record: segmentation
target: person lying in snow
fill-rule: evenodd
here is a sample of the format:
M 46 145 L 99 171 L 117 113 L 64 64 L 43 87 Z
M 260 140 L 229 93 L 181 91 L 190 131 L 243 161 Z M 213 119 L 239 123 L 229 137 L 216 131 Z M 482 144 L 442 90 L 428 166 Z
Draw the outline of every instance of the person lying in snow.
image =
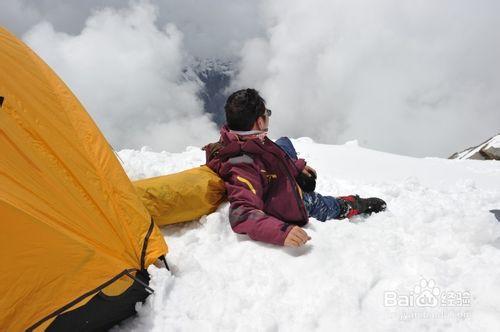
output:
M 386 209 L 386 203 L 378 198 L 363 199 L 356 195 L 338 197 L 324 196 L 314 191 L 316 182 L 316 171 L 306 164 L 305 160 L 297 158 L 297 154 L 290 140 L 284 136 L 273 143 L 267 136 L 271 110 L 267 109 L 263 99 L 255 89 L 244 89 L 235 92 L 228 98 L 225 105 L 226 123 L 220 130 L 220 141 L 205 146 L 207 165 L 224 180 L 230 204 L 229 219 L 232 228 L 236 233 L 247 234 L 251 239 L 268 243 L 296 247 L 301 246 L 311 239 L 301 227 L 308 223 L 309 216 L 321 221 L 347 218 L 364 213 L 380 212 Z

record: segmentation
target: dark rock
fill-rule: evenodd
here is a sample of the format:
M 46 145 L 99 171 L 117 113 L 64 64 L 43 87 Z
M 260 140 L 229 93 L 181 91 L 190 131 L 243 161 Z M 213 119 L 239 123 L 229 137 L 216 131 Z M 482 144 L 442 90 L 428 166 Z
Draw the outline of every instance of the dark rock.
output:
M 228 96 L 226 90 L 231 81 L 232 75 L 232 64 L 229 62 L 223 62 L 215 60 L 202 60 L 195 66 L 194 70 L 199 80 L 203 83 L 203 88 L 200 92 L 199 97 L 204 101 L 204 111 L 212 115 L 212 118 L 215 123 L 220 126 L 225 122 L 224 104 Z

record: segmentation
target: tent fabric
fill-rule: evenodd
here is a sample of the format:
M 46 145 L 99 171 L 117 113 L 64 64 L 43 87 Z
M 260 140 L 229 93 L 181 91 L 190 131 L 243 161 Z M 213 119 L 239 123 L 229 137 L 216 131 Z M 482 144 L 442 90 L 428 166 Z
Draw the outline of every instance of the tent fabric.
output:
M 135 314 L 135 303 L 142 301 L 150 294 L 140 283 L 149 283 L 149 276 L 146 270 L 142 272 L 136 275 L 138 281 L 134 281 L 130 288 L 121 294 L 111 298 L 102 292 L 97 294 L 85 305 L 73 310 L 66 312 L 59 316 L 47 327 L 46 331 L 53 332 L 60 331 L 64 332 L 69 331 L 74 331 L 76 325 L 79 331 L 107 331 L 122 320 Z M 105 311 L 106 315 L 101 314 Z M 112 301 L 112 306 L 109 305 Z
M 201 166 L 178 173 L 135 181 L 133 183 L 139 196 L 157 225 L 161 226 L 198 219 L 202 216 L 214 212 L 217 208 L 226 198 L 224 182 L 219 177 L 219 176 L 206 166 Z
M 16 331 L 36 326 L 42 327 L 47 325 L 59 309 L 90 292 L 97 291 L 125 270 L 142 270 L 167 252 L 167 246 L 159 229 L 152 223 L 150 215 L 137 196 L 133 186 L 103 135 L 70 90 L 43 61 L 23 43 L 5 29 L 0 28 L 0 94 L 3 100 L 0 111 L 0 250 L 2 257 L 0 272 L 0 330 Z M 131 285 L 124 274 L 116 284 L 124 291 Z M 72 306 L 72 310 L 90 300 L 86 297 Z M 113 293 L 119 294 L 120 290 L 113 289 Z

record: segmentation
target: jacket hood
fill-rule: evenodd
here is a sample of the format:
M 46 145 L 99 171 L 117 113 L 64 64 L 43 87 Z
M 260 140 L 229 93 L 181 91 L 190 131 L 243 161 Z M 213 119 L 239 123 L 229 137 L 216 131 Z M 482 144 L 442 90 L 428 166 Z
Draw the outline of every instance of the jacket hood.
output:
M 220 151 L 220 158 L 226 159 L 223 157 L 229 157 L 240 154 L 242 151 L 254 154 L 262 154 L 265 150 L 264 145 L 268 144 L 269 139 L 267 137 L 262 141 L 257 138 L 241 139 L 240 136 L 235 133 L 231 132 L 232 131 L 225 125 L 220 128 L 220 142 L 225 146 Z

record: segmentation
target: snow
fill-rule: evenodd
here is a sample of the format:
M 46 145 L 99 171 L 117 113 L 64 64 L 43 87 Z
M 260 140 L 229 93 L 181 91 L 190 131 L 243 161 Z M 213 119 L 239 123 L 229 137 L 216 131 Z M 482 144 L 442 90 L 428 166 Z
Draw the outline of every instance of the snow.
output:
M 491 147 L 496 148 L 500 148 L 500 135 L 498 135 L 494 137 L 489 141 L 485 147 L 485 149 L 487 149 Z
M 305 247 L 291 249 L 254 242 L 245 236 L 233 233 L 228 222 L 228 203 L 224 204 L 214 213 L 193 222 L 162 228 L 171 252 L 167 256 L 172 272 L 153 266 L 148 269 L 152 276 L 151 285 L 156 291 L 143 305 L 138 304 L 138 315 L 115 327 L 115 331 L 190 331 L 197 330 L 220 331 L 320 331 L 345 330 L 394 331 L 399 330 L 500 331 L 500 223 L 490 210 L 500 210 L 500 168 L 497 161 L 456 160 L 405 157 L 366 149 L 353 142 L 340 146 L 317 144 L 307 137 L 293 140 L 300 155 L 319 173 L 318 191 L 324 194 L 337 195 L 356 193 L 362 196 L 379 196 L 388 202 L 388 211 L 370 217 L 322 223 L 312 218 L 304 230 L 313 238 Z M 134 179 L 176 172 L 204 163 L 204 153 L 198 148 L 190 147 L 181 153 L 123 150 L 118 153 L 129 176 Z M 417 300 L 424 295 L 435 302 L 426 308 Z
M 455 159 L 467 159 L 471 157 L 471 156 L 475 154 L 479 151 L 481 147 L 471 147 L 473 148 L 469 148 L 463 151 L 458 153 Z

